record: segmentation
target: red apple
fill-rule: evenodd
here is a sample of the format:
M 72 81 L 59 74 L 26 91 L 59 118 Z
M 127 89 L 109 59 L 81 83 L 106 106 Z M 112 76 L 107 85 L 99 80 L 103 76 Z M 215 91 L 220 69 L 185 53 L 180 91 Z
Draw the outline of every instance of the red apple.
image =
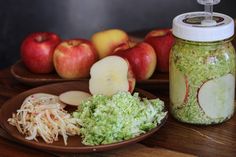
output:
M 174 43 L 174 37 L 173 37 L 171 29 L 157 29 L 152 31 L 147 34 L 144 41 L 150 44 L 154 49 L 156 53 L 157 59 L 157 70 L 163 72 L 168 72 L 169 70 L 169 54 L 172 47 Z
M 97 58 L 97 54 L 91 42 L 87 40 L 83 39 L 70 39 L 72 40 L 67 40 L 62 42 L 55 48 L 54 55 L 53 59 L 55 68 L 58 74 L 63 78 L 69 79 L 84 78 L 89 76 L 89 72 L 92 65 L 96 62 Z
M 59 44 L 61 40 L 57 34 L 49 32 L 37 32 L 29 35 L 24 39 L 21 45 L 21 58 L 26 67 L 32 72 L 37 73 L 48 73 L 52 72 L 54 68 L 53 63 L 53 55 L 55 47 Z
M 151 77 L 151 76 L 155 70 L 156 66 L 156 55 L 154 49 L 148 43 L 142 42 L 136 44 L 132 47 L 125 49 L 123 46 L 122 48 L 117 50 L 114 54 L 122 57 L 128 60 L 131 66 L 131 67 L 136 79 L 139 80 L 145 80 Z

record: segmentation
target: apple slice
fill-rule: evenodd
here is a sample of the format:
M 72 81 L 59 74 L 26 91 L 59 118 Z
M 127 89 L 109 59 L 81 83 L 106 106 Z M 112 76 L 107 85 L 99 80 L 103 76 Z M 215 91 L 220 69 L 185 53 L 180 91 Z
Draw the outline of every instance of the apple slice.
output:
M 61 93 L 59 96 L 59 100 L 66 104 L 74 106 L 78 106 L 80 105 L 82 101 L 86 100 L 91 97 L 91 94 L 88 93 L 83 91 L 66 91 L 68 92 Z
M 178 108 L 182 107 L 185 102 L 187 102 L 188 94 L 189 87 L 187 77 L 180 71 L 177 68 L 174 63 L 171 63 L 170 78 L 170 98 L 172 103 Z
M 46 93 L 36 93 L 31 95 L 28 96 L 28 98 L 27 96 L 23 102 L 23 104 L 27 102 L 28 101 L 35 101 L 33 102 L 38 101 L 41 99 L 45 98 L 50 99 L 50 102 L 55 102 L 60 104 L 63 109 L 66 105 L 67 104 L 65 104 L 59 100 L 59 97 L 55 95 Z
M 198 94 L 198 102 L 203 111 L 211 118 L 224 118 L 232 114 L 232 113 L 234 109 L 234 96 L 235 78 L 232 74 L 228 74 L 219 78 L 207 81 L 200 88 Z
M 118 56 L 109 56 L 100 60 L 94 64 L 93 65 L 90 70 L 90 75 L 91 77 L 89 81 L 89 89 L 91 94 L 97 94 L 112 95 L 118 92 L 119 91 L 128 91 L 132 92 L 134 88 L 135 84 L 135 80 L 130 67 L 128 61 Z

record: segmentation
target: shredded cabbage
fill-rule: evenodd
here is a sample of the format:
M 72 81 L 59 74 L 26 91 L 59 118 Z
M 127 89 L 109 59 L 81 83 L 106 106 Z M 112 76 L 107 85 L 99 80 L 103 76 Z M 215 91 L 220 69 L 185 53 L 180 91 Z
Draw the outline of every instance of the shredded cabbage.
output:
M 108 144 L 125 140 L 135 137 L 157 126 L 165 116 L 166 116 L 167 112 L 163 111 L 164 107 L 164 102 L 159 99 L 155 99 L 149 100 L 145 98 L 141 99 L 137 92 L 132 95 L 128 92 L 119 92 L 113 96 L 95 95 L 88 100 L 89 101 L 85 101 L 79 106 L 77 111 L 73 113 L 74 117 L 79 119 L 81 127 L 80 132 L 83 140 L 82 143 L 86 145 L 91 145 Z

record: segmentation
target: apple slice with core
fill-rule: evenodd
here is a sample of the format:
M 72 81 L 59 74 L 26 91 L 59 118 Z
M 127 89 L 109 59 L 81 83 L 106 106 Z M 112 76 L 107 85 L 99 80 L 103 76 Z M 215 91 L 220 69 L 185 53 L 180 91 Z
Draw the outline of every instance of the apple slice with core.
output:
M 91 94 L 97 94 L 112 95 L 118 92 L 119 91 L 128 91 L 132 92 L 134 88 L 135 84 L 135 80 L 129 67 L 129 65 L 128 61 L 118 56 L 109 56 L 100 60 L 94 64 L 93 65 L 90 70 L 90 75 L 91 77 L 89 81 L 89 89 Z
M 170 97 L 171 101 L 175 107 L 180 108 L 186 101 L 187 103 L 188 93 L 189 87 L 187 77 L 180 71 L 177 68 L 174 63 L 171 63 L 170 78 Z
M 232 74 L 228 74 L 226 75 L 216 79 L 210 80 L 204 83 L 200 88 L 198 94 L 198 102 L 203 111 L 211 118 L 224 118 L 230 115 L 232 115 L 234 108 L 234 96 L 235 78 Z
M 91 96 L 92 95 L 88 93 L 83 91 L 66 91 L 68 92 L 61 93 L 59 96 L 59 100 L 66 104 L 74 106 L 78 106 L 80 105 L 82 101 L 88 100 Z

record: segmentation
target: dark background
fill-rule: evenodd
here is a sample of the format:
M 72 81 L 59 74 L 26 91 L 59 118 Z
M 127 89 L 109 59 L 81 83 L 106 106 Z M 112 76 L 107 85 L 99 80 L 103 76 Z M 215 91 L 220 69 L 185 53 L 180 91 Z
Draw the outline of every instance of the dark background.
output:
M 203 6 L 199 5 L 196 0 L 0 0 L 0 69 L 15 63 L 20 57 L 19 49 L 21 42 L 25 36 L 32 32 L 41 31 L 49 31 L 57 33 L 62 39 L 75 38 L 85 38 L 89 39 L 92 34 L 103 29 L 114 28 L 118 28 L 123 29 L 128 32 L 131 32 L 145 29 L 146 30 L 157 28 L 162 28 L 171 27 L 172 19 L 179 14 L 186 12 L 203 10 Z M 220 4 L 216 5 L 214 11 L 224 13 L 236 19 L 236 7 L 233 3 L 233 0 L 221 0 Z

